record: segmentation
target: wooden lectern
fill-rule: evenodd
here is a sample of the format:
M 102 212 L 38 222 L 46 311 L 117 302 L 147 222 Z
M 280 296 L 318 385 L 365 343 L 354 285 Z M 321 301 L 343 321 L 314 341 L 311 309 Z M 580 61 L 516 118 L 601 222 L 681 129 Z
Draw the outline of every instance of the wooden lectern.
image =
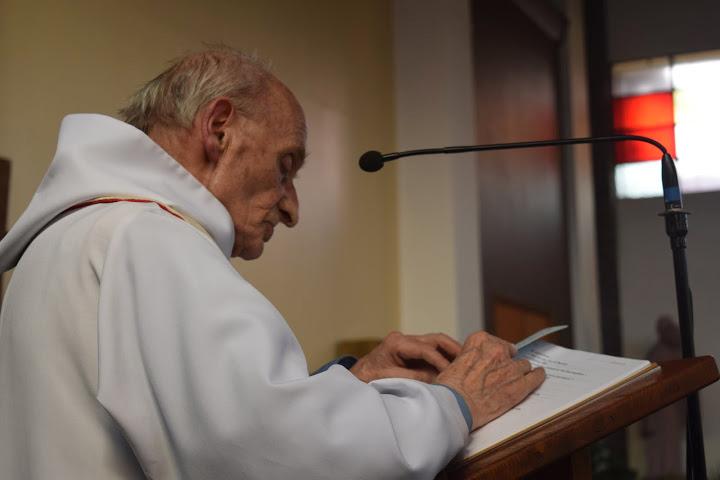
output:
M 483 454 L 461 461 L 453 462 L 438 476 L 436 480 L 481 479 L 591 479 L 591 468 L 588 445 L 718 380 L 719 376 L 717 365 L 711 356 L 661 362 L 661 371 L 626 385 L 560 416 Z

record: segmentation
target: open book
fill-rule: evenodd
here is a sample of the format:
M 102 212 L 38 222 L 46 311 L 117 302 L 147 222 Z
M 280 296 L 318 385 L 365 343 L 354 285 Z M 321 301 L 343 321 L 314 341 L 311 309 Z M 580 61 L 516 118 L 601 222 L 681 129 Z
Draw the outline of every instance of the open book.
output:
M 546 372 L 546 380 L 539 388 L 518 405 L 501 416 L 472 433 L 468 444 L 459 458 L 467 458 L 482 453 L 499 446 L 513 438 L 547 422 L 552 419 L 648 373 L 660 368 L 647 360 L 636 360 L 569 349 L 554 345 L 537 339 L 551 332 L 542 331 L 517 344 L 520 348 L 515 358 L 524 358 L 530 361 L 533 367 L 544 367 Z

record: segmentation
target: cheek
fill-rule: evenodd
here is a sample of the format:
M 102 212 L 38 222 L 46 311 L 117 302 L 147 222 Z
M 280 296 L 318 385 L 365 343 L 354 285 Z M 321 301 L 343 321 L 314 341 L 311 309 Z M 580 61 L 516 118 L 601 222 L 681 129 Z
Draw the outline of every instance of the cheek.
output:
M 257 227 L 267 219 L 268 215 L 275 211 L 283 195 L 274 190 L 255 194 L 253 196 L 242 198 L 237 198 L 232 202 L 232 206 L 230 210 L 231 217 L 236 225 L 241 228 L 253 228 Z
M 278 185 L 277 172 L 273 171 L 260 171 L 236 167 L 232 172 L 225 172 L 223 176 L 225 180 L 216 184 L 214 194 L 225 206 L 229 212 L 237 230 L 248 231 L 262 222 L 268 213 L 274 209 L 282 197 L 283 193 L 282 188 Z M 226 179 L 236 179 L 230 182 Z
M 241 201 L 236 201 L 231 204 L 230 209 L 228 209 L 231 217 L 236 227 L 241 226 L 247 223 L 249 215 L 248 207 L 246 203 Z

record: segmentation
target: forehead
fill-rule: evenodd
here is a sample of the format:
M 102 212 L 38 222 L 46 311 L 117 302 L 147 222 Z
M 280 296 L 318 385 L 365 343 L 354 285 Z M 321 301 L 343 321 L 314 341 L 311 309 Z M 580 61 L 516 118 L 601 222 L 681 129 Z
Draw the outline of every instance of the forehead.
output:
M 290 90 L 278 82 L 271 86 L 266 103 L 267 107 L 265 118 L 267 124 L 275 134 L 283 137 L 285 141 L 294 143 L 303 147 L 305 145 L 307 133 L 306 124 L 304 113 L 302 108 L 297 100 Z

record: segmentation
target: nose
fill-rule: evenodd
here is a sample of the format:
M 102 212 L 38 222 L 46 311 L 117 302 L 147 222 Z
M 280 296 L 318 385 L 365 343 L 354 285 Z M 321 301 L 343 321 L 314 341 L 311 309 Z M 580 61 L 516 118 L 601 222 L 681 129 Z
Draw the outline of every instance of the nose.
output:
M 299 202 L 296 190 L 291 180 L 285 188 L 285 193 L 279 203 L 280 217 L 281 222 L 288 227 L 293 227 L 299 222 Z

